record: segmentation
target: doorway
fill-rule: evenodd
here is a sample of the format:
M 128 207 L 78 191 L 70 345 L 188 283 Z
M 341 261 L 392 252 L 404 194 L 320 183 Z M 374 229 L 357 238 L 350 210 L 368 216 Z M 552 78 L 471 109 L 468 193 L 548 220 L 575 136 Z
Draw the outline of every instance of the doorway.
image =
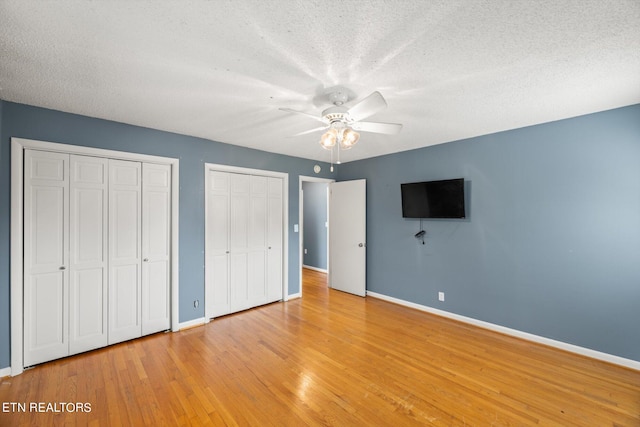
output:
M 329 206 L 328 185 L 335 180 L 315 177 L 299 176 L 299 217 L 300 221 L 299 242 L 299 263 L 300 267 L 299 274 L 299 297 L 302 297 L 303 285 L 303 267 L 328 274 L 330 268 L 328 231 L 330 226 L 328 216 Z

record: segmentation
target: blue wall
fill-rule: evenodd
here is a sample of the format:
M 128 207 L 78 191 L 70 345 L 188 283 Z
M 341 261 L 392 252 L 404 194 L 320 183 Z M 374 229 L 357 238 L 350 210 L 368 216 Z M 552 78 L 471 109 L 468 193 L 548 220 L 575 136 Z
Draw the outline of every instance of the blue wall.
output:
M 303 256 L 303 265 L 308 266 L 315 267 L 323 270 L 327 270 L 327 229 L 326 225 L 327 219 L 327 184 L 316 182 L 303 182 L 302 185 L 304 194 L 303 207 L 304 227 L 303 234 L 304 240 L 303 247 L 308 251 Z
M 318 162 L 238 147 L 202 139 L 24 105 L 0 101 L 1 114 L 0 127 L 0 356 L 0 369 L 10 365 L 9 259 L 10 245 L 10 137 L 16 137 L 169 157 L 180 158 L 180 177 L 179 240 L 180 323 L 204 316 L 204 189 L 204 163 L 215 163 L 289 173 L 289 294 L 299 293 L 299 234 L 293 232 L 293 225 L 299 223 L 298 191 L 299 175 L 313 175 L 328 178 L 334 177 L 328 171 L 330 165 L 321 163 L 323 172 L 319 175 L 313 174 L 313 166 Z M 193 302 L 196 298 L 201 301 L 199 308 L 194 309 Z
M 367 290 L 568 343 L 639 361 L 640 353 L 640 104 L 620 109 L 344 164 L 338 168 L 338 180 L 367 178 Z M 419 229 L 419 220 L 402 219 L 400 183 L 464 177 L 467 194 L 467 220 L 424 220 L 427 241 L 424 246 L 413 236 Z M 438 302 L 438 291 L 445 291 L 446 301 Z

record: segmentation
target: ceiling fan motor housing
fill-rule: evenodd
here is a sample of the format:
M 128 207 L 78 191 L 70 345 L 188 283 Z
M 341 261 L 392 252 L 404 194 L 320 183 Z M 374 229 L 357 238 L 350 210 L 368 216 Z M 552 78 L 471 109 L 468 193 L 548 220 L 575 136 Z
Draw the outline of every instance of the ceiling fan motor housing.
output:
M 342 91 L 338 90 L 340 91 L 331 92 L 329 95 L 329 99 L 331 103 L 337 106 L 339 106 L 343 104 L 348 101 L 349 97 L 346 91 Z
M 340 106 L 334 106 L 336 107 L 331 107 L 323 111 L 322 114 L 323 117 L 327 123 L 332 124 L 339 122 L 344 123 L 348 122 L 349 116 L 347 112 L 348 110 L 347 108 Z

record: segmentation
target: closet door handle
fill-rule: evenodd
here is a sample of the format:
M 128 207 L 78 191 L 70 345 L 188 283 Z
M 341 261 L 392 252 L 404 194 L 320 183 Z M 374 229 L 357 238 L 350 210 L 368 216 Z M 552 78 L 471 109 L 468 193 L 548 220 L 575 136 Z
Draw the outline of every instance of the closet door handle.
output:
M 61 270 L 66 270 L 66 267 L 65 266 L 61 266 L 60 265 L 59 270 L 63 271 Z
M 144 258 L 143 260 L 144 262 L 148 262 L 150 260 L 148 258 Z

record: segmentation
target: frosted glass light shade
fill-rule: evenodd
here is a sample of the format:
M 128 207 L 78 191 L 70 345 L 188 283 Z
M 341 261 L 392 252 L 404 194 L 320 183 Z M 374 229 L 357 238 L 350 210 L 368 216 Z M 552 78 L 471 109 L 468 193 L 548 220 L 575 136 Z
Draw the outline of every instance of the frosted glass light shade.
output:
M 330 150 L 336 145 L 337 139 L 337 130 L 332 128 L 327 131 L 327 132 L 323 134 L 320 140 L 320 145 L 325 149 Z
M 352 148 L 358 141 L 360 136 L 359 134 L 351 129 L 347 128 L 343 132 L 342 138 L 340 144 L 342 149 L 345 150 Z

